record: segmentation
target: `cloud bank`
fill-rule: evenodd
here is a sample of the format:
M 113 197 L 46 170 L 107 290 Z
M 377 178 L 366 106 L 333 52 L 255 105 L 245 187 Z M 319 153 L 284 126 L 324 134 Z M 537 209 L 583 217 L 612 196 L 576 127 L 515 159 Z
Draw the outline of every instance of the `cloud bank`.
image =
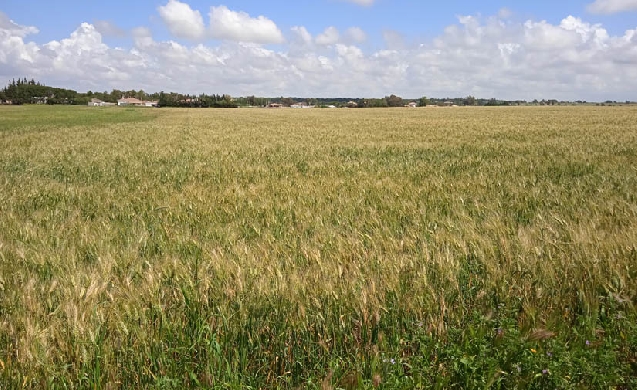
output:
M 142 26 L 127 33 L 132 44 L 127 48 L 111 47 L 104 42 L 105 27 L 84 22 L 66 38 L 36 45 L 29 37 L 39 32 L 37 27 L 20 25 L 0 12 L 0 80 L 23 76 L 32 77 L 52 85 L 70 87 L 80 91 L 141 88 L 147 91 L 174 91 L 186 93 L 227 93 L 236 95 L 331 97 L 335 96 L 358 97 L 384 96 L 393 93 L 406 97 L 433 96 L 464 96 L 495 97 L 507 99 L 636 100 L 637 80 L 637 29 L 612 36 L 602 25 L 589 23 L 577 17 L 568 16 L 558 24 L 533 20 L 513 22 L 505 12 L 492 17 L 462 16 L 435 38 L 422 42 L 397 44 L 387 38 L 384 47 L 373 48 L 365 44 L 367 33 L 359 28 L 350 28 L 342 33 L 330 26 L 314 37 L 304 26 L 296 26 L 283 33 L 273 21 L 264 17 L 256 17 L 223 6 L 212 7 L 209 14 L 210 25 L 206 26 L 200 13 L 175 0 L 170 0 L 159 12 L 175 39 L 155 40 L 151 30 Z

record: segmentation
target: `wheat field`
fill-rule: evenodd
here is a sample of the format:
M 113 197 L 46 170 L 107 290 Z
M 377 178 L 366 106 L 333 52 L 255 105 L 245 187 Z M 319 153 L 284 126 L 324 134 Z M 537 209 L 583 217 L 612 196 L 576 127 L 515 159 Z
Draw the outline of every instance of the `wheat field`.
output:
M 307 388 L 311 389 L 398 388 L 599 388 L 628 389 L 637 385 L 637 107 L 565 107 L 269 110 L 265 109 L 212 110 L 49 107 L 0 107 L 0 388 L 144 388 Z

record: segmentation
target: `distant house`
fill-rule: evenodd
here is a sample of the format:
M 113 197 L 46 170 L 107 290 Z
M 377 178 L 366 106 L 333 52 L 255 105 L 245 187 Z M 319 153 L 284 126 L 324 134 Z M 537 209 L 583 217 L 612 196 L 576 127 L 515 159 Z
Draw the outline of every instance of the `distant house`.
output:
M 107 102 L 101 100 L 99 99 L 93 98 L 88 102 L 88 106 L 93 107 L 116 106 L 115 105 L 115 103 Z
M 144 106 L 144 102 L 138 99 L 134 98 L 123 98 L 118 100 L 117 104 L 119 105 L 117 106 Z
M 104 106 L 105 104 L 105 102 L 101 100 L 96 98 L 92 98 L 88 103 L 88 106 Z
M 454 102 L 452 101 L 444 101 L 442 105 L 448 107 L 450 107 L 454 105 Z
M 282 104 L 276 103 L 271 103 L 266 107 L 271 108 L 282 108 L 283 106 Z
M 314 108 L 315 106 L 310 105 L 306 102 L 299 102 L 294 104 L 293 104 L 289 107 L 294 108 L 302 108 L 300 109 L 307 108 Z
M 347 107 L 350 108 L 354 108 L 358 107 L 358 103 L 357 103 L 353 101 L 350 101 L 347 103 Z
M 123 98 L 118 100 L 117 105 L 120 106 L 128 106 L 149 107 L 154 107 L 158 106 L 158 102 L 156 101 L 144 101 L 134 98 Z
M 411 102 L 406 105 L 406 107 L 413 108 L 417 108 L 418 104 L 414 101 Z

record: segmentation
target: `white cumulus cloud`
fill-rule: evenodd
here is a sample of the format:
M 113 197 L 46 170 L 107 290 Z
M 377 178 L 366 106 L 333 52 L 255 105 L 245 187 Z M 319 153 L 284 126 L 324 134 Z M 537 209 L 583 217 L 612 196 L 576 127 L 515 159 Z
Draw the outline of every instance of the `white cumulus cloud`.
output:
M 161 18 L 171 33 L 177 37 L 181 38 L 197 40 L 203 38 L 205 34 L 205 26 L 203 18 L 199 11 L 192 9 L 187 3 L 183 3 L 177 0 L 169 0 L 167 4 L 157 8 Z
M 151 45 L 154 43 L 150 29 L 143 27 L 137 27 L 132 30 L 132 34 L 134 41 L 135 46 L 140 47 L 146 47 Z
M 312 36 L 305 27 L 301 26 L 295 26 L 290 29 L 292 30 L 293 36 L 294 36 L 293 41 L 305 45 L 311 44 L 312 42 Z
M 597 0 L 587 6 L 587 10 L 592 13 L 599 14 L 610 14 L 622 12 L 633 11 L 637 11 L 637 0 Z
M 352 42 L 355 43 L 361 43 L 367 40 L 367 35 L 361 28 L 357 27 L 351 27 L 346 30 L 345 35 L 347 40 Z
M 30 34 L 36 34 L 40 31 L 36 27 L 28 26 L 23 26 L 16 23 L 12 20 L 5 14 L 0 10 L 0 29 L 11 33 L 13 36 L 23 38 Z
M 244 12 L 233 11 L 224 6 L 212 6 L 210 13 L 211 33 L 214 38 L 231 40 L 266 44 L 271 43 L 282 43 L 284 39 L 282 33 L 273 21 L 263 16 L 259 16 L 255 18 Z
M 315 40 L 318 45 L 332 45 L 338 43 L 340 39 L 340 33 L 336 27 L 330 26 L 325 29 L 324 32 L 318 35 Z

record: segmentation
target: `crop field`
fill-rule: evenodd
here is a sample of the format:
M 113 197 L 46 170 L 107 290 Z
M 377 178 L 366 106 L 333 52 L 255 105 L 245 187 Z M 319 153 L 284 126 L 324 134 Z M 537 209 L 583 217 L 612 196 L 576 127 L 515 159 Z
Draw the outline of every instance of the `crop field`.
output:
M 264 110 L 153 109 L 25 106 L 0 108 L 0 389 L 24 388 L 157 389 L 203 388 L 260 389 L 473 389 L 637 389 L 637 107 L 566 107 Z

